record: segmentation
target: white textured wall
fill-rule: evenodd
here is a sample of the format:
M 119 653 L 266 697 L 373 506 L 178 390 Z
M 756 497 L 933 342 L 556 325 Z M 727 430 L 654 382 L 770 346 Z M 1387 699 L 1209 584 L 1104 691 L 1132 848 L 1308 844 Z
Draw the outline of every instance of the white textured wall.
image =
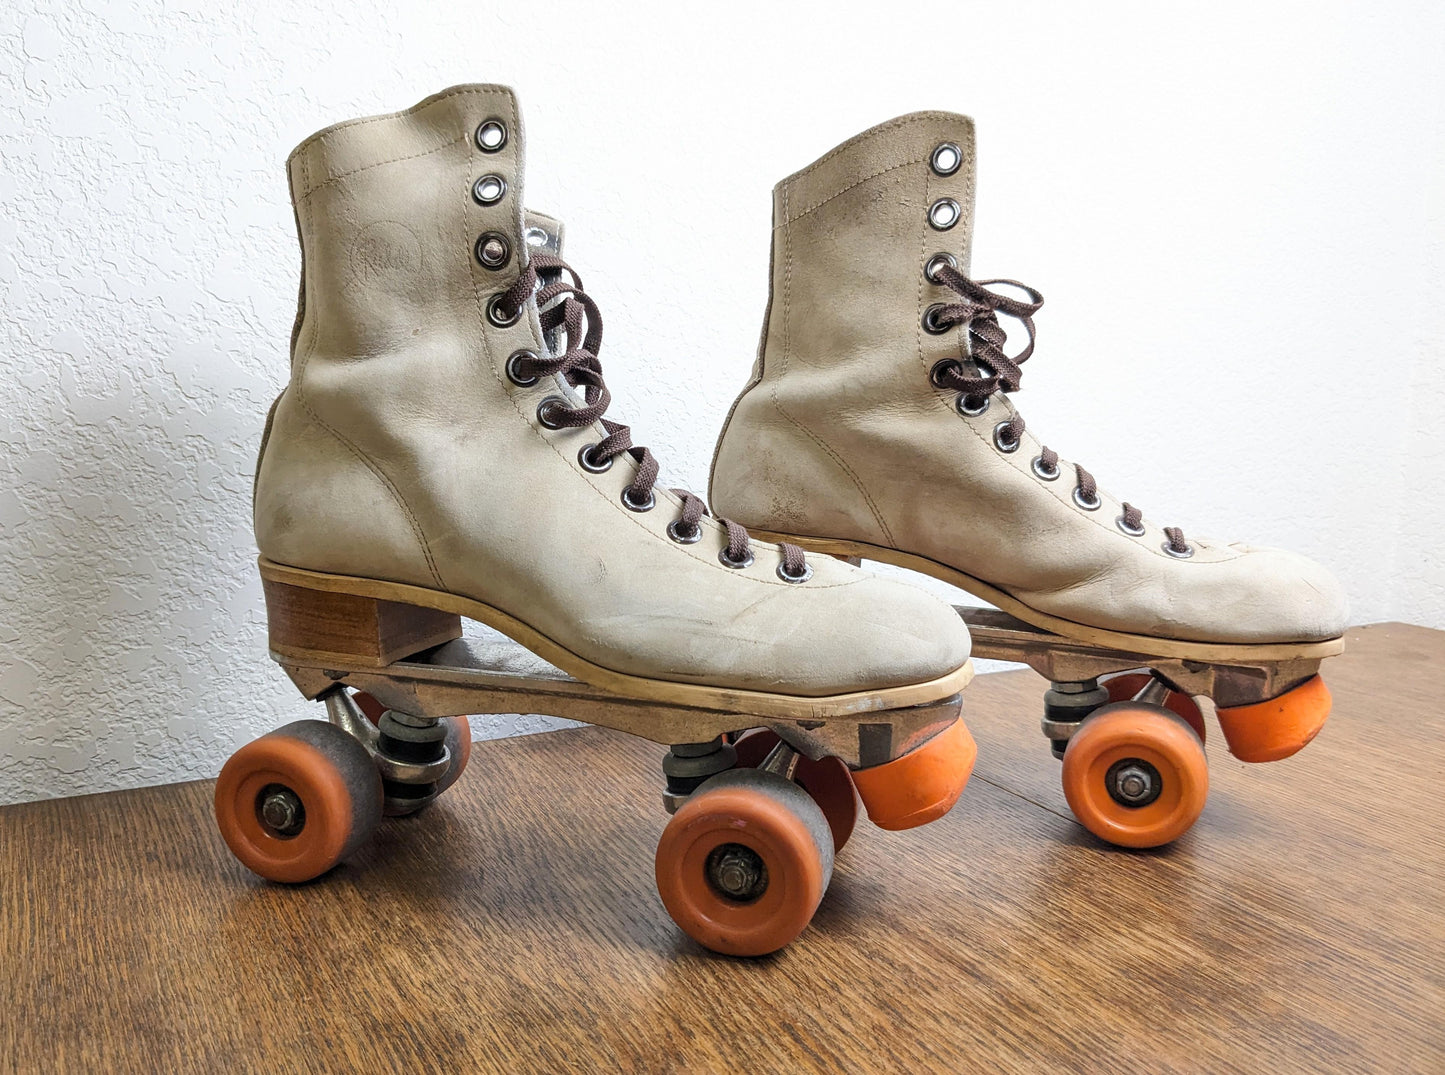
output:
M 967 110 L 979 120 L 981 158 L 976 270 L 1034 282 L 1050 298 L 1022 400 L 1031 424 L 1152 515 L 1215 534 L 1291 545 L 1324 560 L 1348 582 L 1358 621 L 1397 617 L 1445 627 L 1442 333 L 1442 12 L 1438 3 L 1158 4 L 717 5 L 661 4 L 260 3 L 9 0 L 0 22 L 0 802 L 213 774 L 235 744 L 309 710 L 266 657 L 248 514 L 250 470 L 265 410 L 285 376 L 298 261 L 281 165 L 290 147 L 323 124 L 407 105 L 454 81 L 498 80 L 519 86 L 530 132 L 528 203 L 568 219 L 570 255 L 607 313 L 605 360 L 622 415 L 663 458 L 666 476 L 702 490 L 714 433 L 751 360 L 764 303 L 770 184 L 862 128 L 915 107 Z

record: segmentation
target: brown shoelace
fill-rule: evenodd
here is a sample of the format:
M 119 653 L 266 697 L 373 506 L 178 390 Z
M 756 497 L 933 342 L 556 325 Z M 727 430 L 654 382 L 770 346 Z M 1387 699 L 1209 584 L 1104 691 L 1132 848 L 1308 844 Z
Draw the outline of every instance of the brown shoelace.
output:
M 968 329 L 970 355 L 976 372 L 957 359 L 935 365 L 931 378 L 938 387 L 959 391 L 961 409 L 979 413 L 996 390 L 1007 394 L 1019 390 L 1023 363 L 1032 355 L 1036 341 L 1033 317 L 1045 301 L 1039 291 L 1015 281 L 1003 279 L 974 282 L 947 263 L 932 268 L 932 278 L 956 293 L 961 301 L 931 306 L 925 314 L 926 328 L 935 333 L 960 325 Z M 1076 474 L 1075 500 L 1082 505 L 1097 507 L 1100 500 L 1096 479 L 1083 467 L 1074 463 Z M 1005 353 L 1006 334 L 999 322 L 999 313 L 1021 322 L 1028 335 L 1028 344 L 1012 358 Z M 995 439 L 1004 450 L 1011 451 L 1019 444 L 1027 426 L 1018 412 L 995 431 Z M 1046 478 L 1058 475 L 1059 454 L 1043 445 L 1034 467 Z M 1120 522 L 1127 531 L 1143 532 L 1143 511 L 1125 501 Z M 1185 557 L 1192 551 L 1180 527 L 1164 527 L 1170 551 Z M 1027 301 L 989 290 L 993 284 L 1017 288 L 1029 296 Z
M 584 406 L 574 407 L 557 400 L 547 411 L 546 422 L 560 428 L 583 428 L 600 421 L 608 435 L 586 452 L 588 465 L 600 469 L 620 454 L 629 453 L 637 463 L 635 475 L 624 495 L 629 507 L 647 511 L 655 501 L 653 491 L 660 467 L 649 449 L 632 445 L 629 427 L 603 417 L 611 401 L 598 357 L 602 339 L 602 319 L 595 301 L 585 293 L 580 276 L 560 258 L 533 251 L 526 269 L 497 302 L 499 313 L 509 319 L 516 317 L 528 299 L 534 296 L 545 335 L 560 329 L 566 334 L 566 349 L 560 356 L 529 358 L 517 372 L 525 376 L 548 377 L 559 374 L 583 394 Z M 675 541 L 686 544 L 700 537 L 700 519 L 709 513 L 703 499 L 684 489 L 670 490 L 682 501 L 682 513 L 668 528 Z M 731 566 L 742 567 L 753 561 L 747 529 L 731 520 L 719 518 L 729 537 L 723 559 Z M 804 581 L 809 572 L 802 548 L 783 542 L 781 573 L 789 580 Z

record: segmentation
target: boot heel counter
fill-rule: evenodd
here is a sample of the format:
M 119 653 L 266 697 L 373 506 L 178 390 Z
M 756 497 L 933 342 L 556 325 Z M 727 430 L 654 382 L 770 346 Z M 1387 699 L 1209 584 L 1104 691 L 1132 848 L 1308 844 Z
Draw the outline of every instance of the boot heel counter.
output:
M 796 374 L 789 376 L 790 354 L 788 324 L 792 254 L 786 229 L 789 219 L 787 179 L 773 191 L 773 226 L 769 259 L 769 295 L 751 377 L 729 411 L 715 447 L 709 477 L 709 499 L 716 512 L 749 526 L 802 536 L 847 538 L 892 544 L 881 513 L 858 476 L 826 441 L 824 432 L 795 417 L 795 411 L 808 412 L 807 405 L 797 407 Z
M 764 526 L 767 514 L 759 510 L 759 505 L 752 502 L 749 493 L 757 487 L 756 476 L 750 469 L 749 462 L 754 454 L 750 443 L 756 440 L 746 422 L 738 417 L 755 382 L 750 382 L 731 406 L 715 445 L 709 474 L 708 501 L 716 515 L 733 519 L 746 525 Z
M 716 448 L 710 491 L 714 511 L 747 526 L 802 536 L 847 538 L 887 544 L 889 537 L 853 475 L 828 447 L 794 422 L 762 391 L 750 391 L 737 401 Z
M 734 489 L 719 473 L 730 475 L 730 471 L 720 464 L 726 442 L 740 408 L 744 407 L 752 394 L 762 383 L 766 365 L 773 314 L 773 284 L 776 256 L 776 233 L 770 242 L 769 263 L 769 295 L 762 322 L 756 354 L 747 382 L 729 409 L 715 444 L 708 475 L 708 500 L 717 514 L 739 519 L 742 515 L 734 515 L 731 509 L 724 509 L 719 505 L 723 502 L 731 502 Z
M 716 440 L 710 463 L 708 477 L 707 500 L 717 514 L 728 515 L 732 508 L 723 508 L 723 503 L 731 503 L 732 486 L 729 480 L 732 473 L 732 466 L 723 462 L 734 426 L 734 421 L 739 409 L 758 382 L 757 367 L 755 363 L 753 376 L 730 406 Z
M 253 494 L 253 520 L 257 548 L 264 557 L 278 563 L 322 572 L 403 582 L 435 588 L 441 584 L 413 519 L 391 490 L 355 452 L 323 426 L 311 420 L 288 389 L 273 406 L 259 459 Z
M 284 394 L 284 390 L 273 402 L 268 410 L 253 472 L 253 490 L 252 495 L 253 529 L 255 524 L 255 513 L 257 498 L 257 489 L 259 485 L 261 471 L 272 430 L 276 411 Z

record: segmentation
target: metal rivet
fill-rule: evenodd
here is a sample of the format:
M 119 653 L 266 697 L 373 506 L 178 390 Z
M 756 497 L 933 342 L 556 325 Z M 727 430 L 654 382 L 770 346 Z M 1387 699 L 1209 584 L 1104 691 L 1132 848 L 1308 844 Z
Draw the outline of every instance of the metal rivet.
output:
M 1061 468 L 1056 463 L 1051 469 L 1045 466 L 1042 455 L 1034 458 L 1031 465 L 1033 473 L 1042 480 L 1047 481 L 1051 481 L 1055 480 L 1059 477 Z
M 993 441 L 998 450 L 1006 454 L 1010 454 L 1018 450 L 1020 443 L 1020 439 L 1008 440 L 1006 435 L 1009 426 L 1009 422 L 1002 422 L 995 426 L 993 433 Z
M 813 568 L 805 562 L 802 572 L 796 576 L 791 575 L 786 571 L 786 562 L 780 562 L 776 570 L 777 576 L 783 581 L 790 584 L 801 584 L 806 582 L 813 576 Z
M 644 501 L 635 499 L 630 486 L 622 491 L 621 500 L 625 507 L 632 511 L 640 513 L 652 510 L 656 503 L 655 495 L 649 490 Z
M 475 201 L 484 206 L 492 206 L 501 200 L 505 194 L 507 187 L 506 181 L 500 176 L 495 174 L 488 174 L 482 176 L 475 181 L 472 188 L 472 195 Z
M 578 454 L 579 464 L 586 470 L 592 473 L 603 473 L 611 469 L 615 457 L 609 457 L 604 460 L 597 460 L 594 455 L 597 444 L 590 444 L 583 447 Z
M 496 232 L 487 232 L 478 238 L 475 245 L 475 254 L 478 261 L 485 268 L 495 271 L 505 266 L 510 258 L 510 244 L 506 237 Z
M 702 528 L 699 524 L 695 524 L 689 529 L 682 528 L 681 520 L 675 520 L 666 527 L 669 538 L 678 544 L 689 545 L 698 542 L 702 535 Z
M 754 561 L 754 557 L 750 550 L 746 552 L 744 558 L 738 561 L 733 560 L 728 556 L 729 549 L 726 546 L 719 551 L 719 559 L 722 564 L 730 568 L 739 570 L 744 569 L 752 565 Z
M 538 356 L 530 350 L 518 350 L 511 355 L 507 361 L 505 368 L 507 377 L 516 385 L 520 387 L 529 387 L 536 384 L 540 378 L 537 374 L 524 372 L 524 368 L 529 364 L 539 361 Z
M 508 136 L 505 124 L 500 119 L 488 119 L 480 124 L 475 133 L 475 141 L 478 148 L 482 151 L 488 153 L 494 153 L 500 150 L 506 144 Z
M 550 396 L 541 401 L 536 412 L 538 420 L 544 427 L 555 430 L 564 428 L 566 424 L 559 420 L 559 415 L 572 409 L 561 397 Z
M 956 270 L 958 269 L 957 259 L 951 254 L 944 252 L 934 254 L 925 264 L 924 271 L 925 279 L 934 284 L 940 284 L 939 271 L 945 265 Z
M 519 320 L 522 314 L 522 307 L 520 306 L 508 316 L 502 309 L 502 303 L 505 293 L 499 293 L 490 299 L 486 307 L 487 319 L 492 325 L 503 328 L 512 326 Z
M 928 211 L 928 222 L 936 231 L 947 231 L 957 224 L 962 215 L 960 206 L 954 199 L 945 197 L 935 201 Z
M 955 407 L 960 414 L 966 417 L 976 417 L 985 413 L 989 408 L 991 401 L 991 397 L 985 397 L 981 405 L 974 407 L 968 405 L 968 396 L 964 393 L 959 393 L 955 401 Z
M 963 159 L 963 154 L 956 144 L 949 142 L 945 142 L 938 145 L 934 150 L 930 159 L 930 165 L 935 174 L 942 176 L 949 176 L 958 171 Z

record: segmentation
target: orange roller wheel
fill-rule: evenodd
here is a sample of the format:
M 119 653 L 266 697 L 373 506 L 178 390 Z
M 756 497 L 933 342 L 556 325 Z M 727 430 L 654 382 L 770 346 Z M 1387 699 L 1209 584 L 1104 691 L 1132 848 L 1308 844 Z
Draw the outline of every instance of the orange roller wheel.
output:
M 806 791 L 782 777 L 753 769 L 733 769 L 708 779 L 680 808 L 664 830 L 656 854 L 656 877 L 659 894 L 670 916 L 684 932 L 708 949 L 728 955 L 759 956 L 774 952 L 791 942 L 810 922 L 832 877 L 832 841 L 827 819 Z
M 812 797 L 827 819 L 832 835 L 835 854 L 842 849 L 854 830 L 859 812 L 859 803 L 850 773 L 845 763 L 831 756 L 817 761 L 800 755 L 793 780 Z M 780 741 L 776 733 L 765 729 L 757 729 L 742 736 L 735 744 L 740 768 L 756 768 Z
M 879 828 L 896 831 L 916 827 L 942 817 L 954 805 L 968 780 L 976 758 L 977 747 L 961 719 L 910 753 L 884 764 L 854 771 L 851 775 L 870 818 Z
M 305 720 L 292 723 L 241 748 L 224 764 L 215 789 L 215 809 L 218 826 L 230 849 L 245 866 L 268 880 L 293 883 L 307 881 L 324 873 L 370 838 L 382 813 L 382 781 L 364 747 L 344 731 L 323 721 Z
M 1218 709 L 1217 716 L 1232 754 L 1241 761 L 1252 762 L 1274 761 L 1289 757 L 1304 747 L 1319 733 L 1331 711 L 1331 695 L 1322 678 L 1316 675 L 1276 698 L 1256 704 Z
M 1184 719 L 1169 709 L 1121 702 L 1094 711 L 1069 741 L 1063 757 L 1062 778 L 1066 800 L 1079 821 L 1098 837 L 1119 846 L 1141 848 L 1160 846 L 1175 840 L 1192 826 L 1204 808 L 1208 787 L 1208 769 L 1201 742 Z
M 1206 725 L 1201 709 L 1193 697 L 1181 692 L 1170 690 L 1163 704 L 1188 722 L 1202 742 L 1206 742 Z M 1108 690 L 1110 702 L 1120 702 L 1131 701 L 1152 679 L 1149 673 L 1124 673 L 1101 681 L 1101 685 Z

